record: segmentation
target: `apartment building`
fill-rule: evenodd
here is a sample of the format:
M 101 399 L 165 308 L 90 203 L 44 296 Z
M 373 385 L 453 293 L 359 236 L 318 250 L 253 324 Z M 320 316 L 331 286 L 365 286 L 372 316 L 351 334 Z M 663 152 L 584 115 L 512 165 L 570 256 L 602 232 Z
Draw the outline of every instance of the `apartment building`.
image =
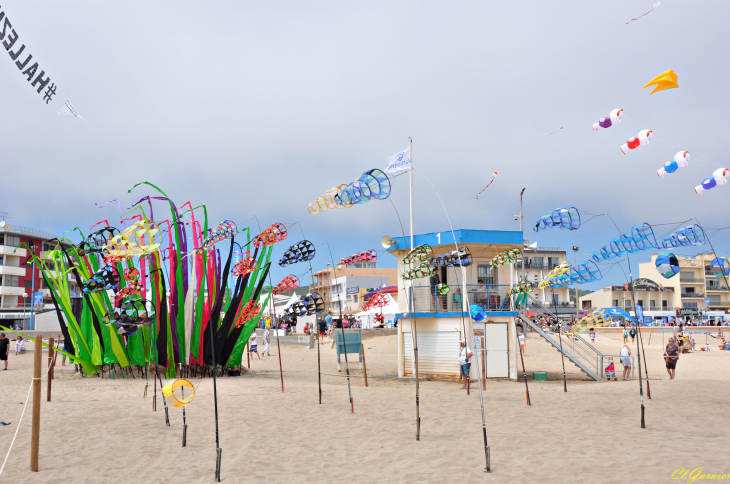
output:
M 534 286 L 531 295 L 547 308 L 560 315 L 575 313 L 575 303 L 570 298 L 570 291 L 575 291 L 573 287 L 538 289 L 539 282 L 545 279 L 551 271 L 567 260 L 566 252 L 556 247 L 540 247 L 533 249 L 529 248 L 529 239 L 523 252 L 523 262 L 515 263 L 515 271 L 518 279 L 522 278 L 523 274 L 528 281 Z
M 393 268 L 362 267 L 346 266 L 333 268 L 327 263 L 327 268 L 314 274 L 311 279 L 312 290 L 320 294 L 324 300 L 327 311 L 339 312 L 341 307 L 343 313 L 356 313 L 362 305 L 361 296 L 362 290 L 377 287 L 389 286 L 397 284 L 397 269 Z M 376 265 L 373 261 L 360 264 Z

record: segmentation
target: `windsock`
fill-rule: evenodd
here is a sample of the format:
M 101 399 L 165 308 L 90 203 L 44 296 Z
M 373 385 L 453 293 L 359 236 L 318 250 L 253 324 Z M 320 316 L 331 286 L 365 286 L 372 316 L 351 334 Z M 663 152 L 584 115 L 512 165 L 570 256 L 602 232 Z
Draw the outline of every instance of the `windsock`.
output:
M 646 145 L 650 144 L 652 136 L 652 130 L 642 130 L 638 135 L 638 137 L 633 137 L 628 140 L 626 144 L 622 145 L 620 148 L 623 154 L 627 154 L 629 150 L 637 149 L 636 148 L 641 145 Z
M 673 173 L 679 168 L 688 166 L 688 162 L 690 157 L 688 151 L 682 151 L 675 154 L 674 160 L 666 162 L 663 167 L 658 170 L 657 171 L 658 176 L 663 178 L 665 174 L 669 173 Z
M 722 185 L 727 184 L 730 177 L 730 170 L 727 168 L 719 168 L 713 172 L 712 177 L 704 179 L 701 185 L 695 187 L 695 192 L 701 196 L 704 190 L 708 190 L 713 188 L 718 185 Z
M 593 124 L 593 130 L 599 131 L 599 128 L 608 128 L 615 124 L 621 123 L 622 113 L 623 115 L 623 109 L 615 109 L 610 112 L 609 117 L 604 117 L 600 119 L 598 123 Z

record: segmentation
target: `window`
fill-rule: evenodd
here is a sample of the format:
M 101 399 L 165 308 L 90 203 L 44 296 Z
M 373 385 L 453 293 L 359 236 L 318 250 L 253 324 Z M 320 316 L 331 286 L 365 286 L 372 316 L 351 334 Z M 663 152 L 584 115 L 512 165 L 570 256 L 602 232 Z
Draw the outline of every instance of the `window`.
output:
M 5 277 L 4 275 L 4 280 L 3 285 L 5 286 L 16 287 L 20 287 L 19 284 L 19 277 L 17 276 L 12 276 L 6 275 Z
M 656 301 L 654 300 L 650 300 L 650 309 L 653 310 L 656 308 Z
M 343 286 L 341 283 L 333 286 L 332 285 L 332 290 L 333 294 L 338 294 L 342 292 Z
M 353 294 L 352 297 L 352 299 L 354 303 L 358 303 L 358 296 L 357 294 Z
M 696 302 L 683 302 L 682 305 L 683 309 L 684 308 L 698 309 L 698 303 Z
M 495 284 L 495 280 L 494 276 L 493 269 L 490 265 L 486 264 L 479 264 L 477 272 L 478 280 L 482 280 L 484 284 L 490 285 Z
M 54 244 L 44 243 L 42 247 L 43 252 L 44 251 L 47 251 L 54 250 Z
M 0 236 L 0 245 L 4 245 L 8 246 L 17 247 L 20 243 L 20 238 L 16 236 L 4 234 Z
M 633 310 L 632 305 L 630 300 L 625 300 L 624 303 L 624 309 L 627 311 Z
M 4 265 L 4 261 L 5 257 L 4 256 L 0 256 L 0 266 L 3 266 Z
M 709 298 L 709 305 L 712 306 L 717 306 L 721 304 L 721 297 L 718 295 L 710 295 Z
M 644 301 L 642 300 L 637 300 L 636 305 L 637 303 L 637 305 L 642 307 L 643 310 L 644 306 Z
M 559 265 L 560 264 L 559 259 L 558 257 L 548 257 L 548 265 L 547 269 L 553 269 Z
M 664 300 L 662 302 L 662 308 L 663 310 L 667 308 L 668 306 L 668 301 Z
M 32 279 L 29 279 L 24 281 L 24 287 L 29 289 L 32 288 Z
M 619 300 L 617 299 L 612 301 L 613 305 L 613 307 L 618 307 L 619 305 Z
M 581 302 L 583 310 L 584 309 L 589 309 L 592 307 L 591 302 L 591 300 L 584 300 Z

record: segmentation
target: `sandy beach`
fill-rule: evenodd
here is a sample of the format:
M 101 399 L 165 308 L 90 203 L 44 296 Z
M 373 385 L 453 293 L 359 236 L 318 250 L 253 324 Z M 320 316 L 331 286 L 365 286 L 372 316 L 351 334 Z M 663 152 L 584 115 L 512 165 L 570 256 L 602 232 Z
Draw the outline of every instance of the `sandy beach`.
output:
M 568 393 L 563 392 L 561 357 L 537 336 L 529 334 L 525 357 L 533 406 L 526 406 L 524 381 L 488 381 L 484 399 L 487 432 L 492 454 L 492 474 L 485 474 L 478 390 L 474 386 L 469 396 L 454 382 L 426 381 L 421 384 L 422 440 L 415 441 L 415 383 L 397 381 L 396 336 L 365 339 L 369 385 L 366 389 L 357 361 L 351 363 L 351 384 L 355 413 L 349 411 L 347 379 L 338 374 L 330 339 L 322 347 L 322 406 L 317 403 L 317 351 L 295 346 L 282 346 L 285 390 L 282 394 L 275 344 L 271 356 L 251 361 L 252 374 L 218 380 L 220 439 L 223 451 L 222 482 L 557 482 L 667 482 L 676 468 L 704 467 L 706 473 L 730 472 L 722 452 L 730 440 L 721 425 L 724 406 L 730 398 L 726 367 L 730 353 L 718 350 L 712 338 L 713 351 L 682 355 L 675 381 L 670 381 L 663 367 L 661 339 L 646 345 L 652 400 L 645 398 L 647 429 L 640 429 L 639 381 L 592 382 L 571 364 L 567 363 Z M 214 482 L 215 440 L 212 379 L 193 380 L 197 387 L 195 400 L 187 407 L 187 447 L 182 448 L 182 411 L 170 408 L 171 426 L 166 428 L 161 400 L 156 413 L 151 410 L 152 379 L 148 398 L 143 398 L 145 379 L 75 377 L 71 366 L 61 367 L 59 359 L 50 403 L 46 403 L 45 382 L 42 391 L 40 473 L 29 472 L 30 436 L 30 411 L 26 415 L 3 475 L 3 482 L 26 483 L 65 482 L 88 483 L 195 483 Z M 13 423 L 0 428 L 0 453 L 4 459 L 17 424 L 32 376 L 33 344 L 26 354 L 16 357 L 11 350 L 9 371 L 0 371 L 0 420 Z M 599 334 L 596 343 L 603 351 L 618 354 L 620 334 Z M 531 381 L 533 370 L 548 371 L 548 382 Z

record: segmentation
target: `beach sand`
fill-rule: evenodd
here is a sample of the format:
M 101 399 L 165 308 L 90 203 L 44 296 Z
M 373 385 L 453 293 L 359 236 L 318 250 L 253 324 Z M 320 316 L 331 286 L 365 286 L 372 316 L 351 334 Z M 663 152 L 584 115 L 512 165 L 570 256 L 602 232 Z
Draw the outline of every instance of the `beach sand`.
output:
M 730 473 L 725 451 L 730 443 L 730 434 L 722 425 L 730 394 L 728 367 L 730 352 L 718 351 L 715 339 L 710 339 L 713 351 L 682 355 L 677 368 L 677 379 L 670 382 L 663 365 L 661 335 L 645 336 L 652 400 L 645 398 L 647 429 L 640 429 L 639 381 L 593 382 L 566 360 L 568 393 L 563 392 L 561 355 L 536 335 L 529 334 L 525 358 L 533 406 L 527 406 L 521 368 L 518 381 L 488 381 L 484 397 L 486 428 L 492 455 L 492 473 L 486 475 L 479 398 L 476 384 L 468 397 L 457 382 L 423 381 L 420 388 L 421 440 L 415 441 L 415 384 L 391 378 L 397 371 L 396 335 L 364 339 L 370 387 L 366 389 L 356 358 L 351 358 L 351 384 L 355 413 L 351 415 L 345 371 L 338 373 L 330 339 L 322 347 L 322 371 L 329 374 L 322 377 L 322 404 L 318 405 L 316 349 L 282 345 L 285 391 L 281 392 L 276 343 L 272 344 L 272 356 L 250 362 L 254 374 L 218 379 L 218 406 L 222 455 L 222 482 L 355 482 L 359 483 L 422 482 L 669 482 L 675 469 L 703 467 L 706 473 Z M 29 406 L 1 481 L 17 483 L 205 483 L 214 481 L 215 439 L 212 379 L 192 380 L 198 385 L 195 400 L 187 408 L 187 447 L 182 448 L 182 410 L 170 408 L 171 427 L 166 427 L 161 399 L 156 413 L 152 411 L 152 379 L 147 398 L 143 398 L 145 379 L 75 377 L 71 366 L 61 367 L 59 358 L 50 404 L 46 402 L 46 382 L 42 382 L 40 472 L 29 472 L 31 418 Z M 16 357 L 11 350 L 9 371 L 0 371 L 0 420 L 13 424 L 0 428 L 0 461 L 5 456 L 17 424 L 32 377 L 33 344 L 25 355 Z M 620 335 L 599 334 L 596 344 L 603 353 L 619 354 Z M 532 382 L 531 373 L 539 370 L 548 372 L 548 382 Z M 698 349 L 705 336 L 696 336 Z

